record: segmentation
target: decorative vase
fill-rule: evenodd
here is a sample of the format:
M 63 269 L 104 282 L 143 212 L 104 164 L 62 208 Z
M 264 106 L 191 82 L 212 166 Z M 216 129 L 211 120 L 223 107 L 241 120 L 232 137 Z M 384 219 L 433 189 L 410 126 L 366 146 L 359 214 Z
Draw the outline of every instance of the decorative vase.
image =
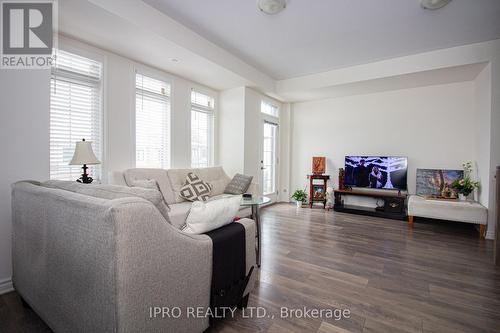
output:
M 296 201 L 296 206 L 297 208 L 301 208 L 302 206 L 302 202 L 300 201 Z
M 467 196 L 466 196 L 463 194 L 459 193 L 458 196 L 460 201 L 467 201 Z

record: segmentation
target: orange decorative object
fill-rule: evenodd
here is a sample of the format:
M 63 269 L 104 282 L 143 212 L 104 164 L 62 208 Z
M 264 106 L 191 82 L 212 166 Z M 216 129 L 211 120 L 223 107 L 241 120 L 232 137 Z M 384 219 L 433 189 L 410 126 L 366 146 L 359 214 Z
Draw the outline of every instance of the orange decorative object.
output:
M 312 164 L 312 173 L 316 175 L 320 175 L 325 173 L 326 169 L 326 158 L 324 157 L 313 157 Z

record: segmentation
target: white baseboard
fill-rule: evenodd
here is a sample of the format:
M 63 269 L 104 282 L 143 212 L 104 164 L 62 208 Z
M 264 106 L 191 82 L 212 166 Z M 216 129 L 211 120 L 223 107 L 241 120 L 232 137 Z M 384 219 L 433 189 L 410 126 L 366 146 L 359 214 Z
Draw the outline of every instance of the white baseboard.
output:
M 495 236 L 494 232 L 490 231 L 488 231 L 487 233 L 486 231 L 485 239 L 487 239 L 494 240 L 495 238 Z
M 0 280 L 0 295 L 3 294 L 10 292 L 14 290 L 11 278 L 7 279 Z

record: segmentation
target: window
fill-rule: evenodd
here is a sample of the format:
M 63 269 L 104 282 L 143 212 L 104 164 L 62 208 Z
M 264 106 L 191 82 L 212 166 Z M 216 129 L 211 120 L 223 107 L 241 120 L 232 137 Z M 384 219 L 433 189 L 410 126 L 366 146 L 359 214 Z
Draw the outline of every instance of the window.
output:
M 261 112 L 268 115 L 275 117 L 279 117 L 279 111 L 278 107 L 275 106 L 266 102 L 262 101 L 261 104 Z
M 136 76 L 136 120 L 135 124 L 136 128 L 136 167 L 149 168 L 170 168 L 170 85 L 165 82 L 137 73 Z
M 263 152 L 262 161 L 263 173 L 262 177 L 263 181 L 263 195 L 270 194 L 276 192 L 276 187 L 277 179 L 276 175 L 277 171 L 277 137 L 278 125 L 276 124 L 265 121 L 263 131 Z
M 98 159 L 102 161 L 102 126 L 103 120 L 101 98 L 102 70 L 102 63 L 97 61 L 67 52 L 58 49 L 56 61 L 52 68 L 50 104 L 50 179 L 73 180 L 79 178 L 82 172 L 81 167 L 68 165 L 73 155 L 76 142 L 85 139 L 92 142 L 93 150 Z M 91 165 L 88 172 L 96 179 L 101 179 L 101 169 L 99 165 Z
M 191 97 L 191 165 L 193 168 L 208 167 L 212 164 L 212 157 L 213 153 L 212 149 L 213 145 L 214 109 L 214 99 L 207 95 L 192 90 Z

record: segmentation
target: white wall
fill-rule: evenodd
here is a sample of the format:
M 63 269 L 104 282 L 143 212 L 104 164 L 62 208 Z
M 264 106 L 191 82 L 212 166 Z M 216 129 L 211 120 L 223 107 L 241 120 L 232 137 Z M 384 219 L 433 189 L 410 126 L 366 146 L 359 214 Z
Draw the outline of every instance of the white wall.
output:
M 491 64 L 488 64 L 481 72 L 476 79 L 474 83 L 475 87 L 476 129 L 475 127 L 477 160 L 477 177 L 482 180 L 480 189 L 478 191 L 478 201 L 486 207 L 489 207 L 489 197 L 490 183 L 489 178 L 491 170 L 490 161 L 491 139 L 491 127 L 490 123 L 491 119 Z
M 280 113 L 280 151 L 279 172 L 280 184 L 279 201 L 284 202 L 289 202 L 291 193 L 290 192 L 290 175 L 291 168 L 290 160 L 292 144 L 291 146 L 292 139 L 291 135 L 292 131 L 291 116 L 291 103 L 284 103 L 281 108 Z
M 306 175 L 311 172 L 311 156 L 327 156 L 327 173 L 333 176 L 334 185 L 338 187 L 338 168 L 344 167 L 344 155 L 395 155 L 408 156 L 409 165 L 408 184 L 410 194 L 415 192 L 416 168 L 446 168 L 459 169 L 463 160 L 476 160 L 476 150 L 474 125 L 476 120 L 474 104 L 474 84 L 469 82 L 394 91 L 388 92 L 293 104 L 292 121 L 291 176 L 291 191 L 304 187 L 307 183 Z
M 0 293 L 10 290 L 12 286 L 11 281 L 12 270 L 11 261 L 11 184 L 22 179 L 47 179 L 49 172 L 49 112 L 50 70 L 0 70 L 0 150 L 3 156 L 0 167 Z
M 253 176 L 255 181 L 261 183 L 261 156 L 263 128 L 263 117 L 261 113 L 261 102 L 264 100 L 269 102 L 281 109 L 283 105 L 279 102 L 248 87 L 240 87 L 220 92 L 219 116 L 219 161 L 229 175 L 233 175 L 236 173 L 242 173 Z
M 263 121 L 261 115 L 261 103 L 264 96 L 250 88 L 245 88 L 245 129 L 244 133 L 245 137 L 245 149 L 244 168 L 243 172 L 244 174 L 253 176 L 256 181 L 260 184 L 261 182 L 260 175 L 261 177 L 261 154 L 262 146 L 261 148 L 262 141 L 261 139 L 263 135 Z
M 496 204 L 497 200 L 496 185 L 500 180 L 495 178 L 496 171 L 496 167 L 500 165 L 500 45 L 498 45 L 494 57 L 491 62 L 491 101 L 490 140 L 491 144 L 490 149 L 490 166 L 489 189 L 489 216 L 487 234 L 487 238 L 494 239 L 497 216 L 500 212 L 496 211 Z
M 219 113 L 219 151 L 218 158 L 220 165 L 222 165 L 228 175 L 232 175 L 236 173 L 242 173 L 244 169 L 244 156 L 245 152 L 244 148 L 245 118 L 245 86 L 220 92 Z

